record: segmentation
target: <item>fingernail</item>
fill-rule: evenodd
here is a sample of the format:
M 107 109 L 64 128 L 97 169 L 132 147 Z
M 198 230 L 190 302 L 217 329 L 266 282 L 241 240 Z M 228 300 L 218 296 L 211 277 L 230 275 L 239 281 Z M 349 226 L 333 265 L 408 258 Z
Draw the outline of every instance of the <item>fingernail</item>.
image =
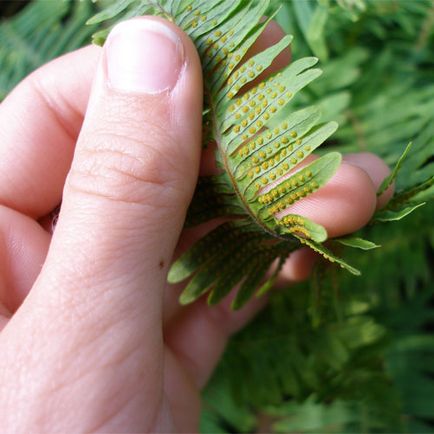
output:
M 171 28 L 160 21 L 143 18 L 137 18 L 117 24 L 110 33 L 105 46 L 105 53 L 108 83 L 112 88 L 122 91 L 154 94 L 173 89 L 177 83 L 184 61 L 183 45 L 179 37 Z

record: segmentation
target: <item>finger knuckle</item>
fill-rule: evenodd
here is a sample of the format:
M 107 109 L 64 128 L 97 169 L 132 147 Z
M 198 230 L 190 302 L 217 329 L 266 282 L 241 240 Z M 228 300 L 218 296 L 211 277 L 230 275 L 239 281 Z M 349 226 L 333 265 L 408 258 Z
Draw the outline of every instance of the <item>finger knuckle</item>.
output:
M 152 201 L 161 204 L 182 194 L 182 170 L 176 162 L 180 160 L 176 154 L 178 149 L 177 144 L 164 130 L 153 125 L 147 125 L 145 130 L 142 125 L 139 132 L 132 128 L 128 131 L 119 130 L 115 133 L 103 131 L 94 131 L 86 136 L 81 142 L 73 162 L 68 178 L 68 187 L 79 192 L 110 200 L 134 203 L 142 203 Z M 146 137 L 143 137 L 143 131 L 146 131 Z

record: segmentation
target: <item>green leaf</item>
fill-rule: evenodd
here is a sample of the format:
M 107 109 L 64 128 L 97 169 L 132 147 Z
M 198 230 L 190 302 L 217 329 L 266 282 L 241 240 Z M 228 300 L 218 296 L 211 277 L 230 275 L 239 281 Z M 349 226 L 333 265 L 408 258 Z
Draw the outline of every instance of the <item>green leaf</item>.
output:
M 402 165 L 407 156 L 407 155 L 410 150 L 412 146 L 412 142 L 410 142 L 406 147 L 396 164 L 393 170 L 388 177 L 385 178 L 381 184 L 377 192 L 377 196 L 381 196 L 392 184 L 395 180 Z
M 377 248 L 381 246 L 374 243 L 370 241 L 363 239 L 359 237 L 349 236 L 332 240 L 346 246 L 356 248 L 363 250 L 369 250 Z
M 404 208 L 396 210 L 385 210 L 377 212 L 374 216 L 372 220 L 380 222 L 399 221 L 417 209 L 425 204 L 425 202 L 417 204 L 408 206 Z
M 113 18 L 117 16 L 126 9 L 132 4 L 136 2 L 136 0 L 117 0 L 113 4 L 91 18 L 87 20 L 87 24 L 90 25 L 98 24 L 102 22 Z
M 360 271 L 350 265 L 341 258 L 338 257 L 328 249 L 324 246 L 308 239 L 304 239 L 299 237 L 299 238 L 302 243 L 307 245 L 322 256 L 327 260 L 332 263 L 337 263 L 343 268 L 344 268 L 351 273 L 355 275 L 361 275 Z

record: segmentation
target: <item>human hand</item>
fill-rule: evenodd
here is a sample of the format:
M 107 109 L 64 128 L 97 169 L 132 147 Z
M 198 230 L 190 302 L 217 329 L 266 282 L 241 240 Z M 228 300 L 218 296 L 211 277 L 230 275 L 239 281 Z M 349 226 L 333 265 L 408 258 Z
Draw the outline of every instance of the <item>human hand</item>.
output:
M 235 314 L 228 309 L 230 299 L 211 309 L 200 301 L 184 309 L 175 302 L 180 288 L 166 288 L 167 271 L 175 249 L 181 250 L 210 226 L 185 232 L 179 240 L 188 203 L 192 196 L 200 164 L 200 147 L 202 90 L 200 62 L 191 41 L 173 25 L 156 18 L 141 18 L 121 25 L 112 33 L 104 49 L 89 46 L 47 64 L 20 84 L 0 106 L 0 230 L 2 241 L 0 303 L 3 314 L 0 318 L 0 421 L 5 432 L 189 432 L 196 431 L 200 404 L 199 391 L 209 377 L 222 352 L 229 335 L 244 325 L 262 305 L 261 300 L 252 302 Z M 349 155 L 333 179 L 324 188 L 294 205 L 293 210 L 324 225 L 332 237 L 363 227 L 377 206 L 375 190 L 388 171 L 382 161 L 369 154 Z M 284 268 L 285 279 L 298 280 L 307 277 L 312 261 L 311 253 L 303 249 L 292 256 Z M 38 223 L 63 200 L 57 227 L 53 235 Z M 273 24 L 255 46 L 258 51 L 281 37 L 281 31 Z M 271 67 L 277 69 L 290 60 L 286 52 Z M 201 171 L 213 170 L 204 156 Z

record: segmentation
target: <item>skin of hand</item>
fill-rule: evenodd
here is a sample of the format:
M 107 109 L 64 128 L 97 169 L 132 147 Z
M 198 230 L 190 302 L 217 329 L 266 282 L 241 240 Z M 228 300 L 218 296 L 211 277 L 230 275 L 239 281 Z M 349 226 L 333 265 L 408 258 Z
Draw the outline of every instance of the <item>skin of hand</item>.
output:
M 87 47 L 54 60 L 26 78 L 0 105 L 0 232 L 1 236 L 0 279 L 0 419 L 3 432 L 196 432 L 200 406 L 199 390 L 205 385 L 222 352 L 229 335 L 242 327 L 265 302 L 254 300 L 235 314 L 229 310 L 231 294 L 221 305 L 209 309 L 202 300 L 182 309 L 176 302 L 181 287 L 167 287 L 166 278 L 171 259 L 211 228 L 209 224 L 180 233 L 198 174 L 213 171 L 210 155 L 201 154 L 202 77 L 198 56 L 190 39 L 174 25 L 158 18 L 141 17 L 119 24 L 112 31 L 104 48 Z M 390 197 L 390 190 L 377 201 L 375 191 L 389 169 L 373 154 L 347 155 L 334 178 L 318 192 L 294 205 L 294 210 L 324 225 L 332 237 L 351 232 L 365 225 L 376 208 Z M 292 281 L 307 278 L 314 256 L 303 248 L 294 254 L 284 267 L 283 278 Z M 282 38 L 281 29 L 272 22 L 250 55 Z M 63 201 L 56 229 L 53 234 L 43 228 L 39 221 Z M 289 63 L 290 54 L 287 50 L 269 67 L 268 74 Z

